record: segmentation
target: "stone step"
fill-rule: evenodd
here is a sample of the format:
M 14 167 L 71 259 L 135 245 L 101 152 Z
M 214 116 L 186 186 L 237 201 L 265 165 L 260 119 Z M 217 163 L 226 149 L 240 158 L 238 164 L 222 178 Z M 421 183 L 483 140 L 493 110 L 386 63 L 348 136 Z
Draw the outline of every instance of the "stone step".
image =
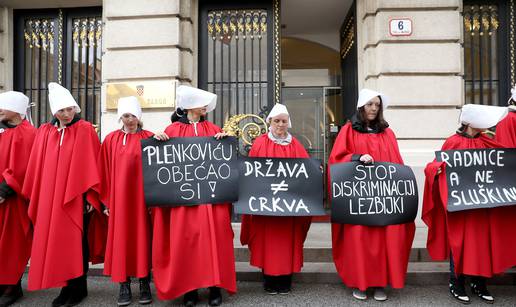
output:
M 420 286 L 429 285 L 447 285 L 449 277 L 449 264 L 444 262 L 412 262 L 408 264 L 406 284 Z M 293 280 L 297 283 L 342 283 L 333 263 L 323 262 L 312 262 L 305 263 L 301 273 L 295 274 Z M 262 281 L 262 272 L 257 268 L 252 266 L 247 262 L 236 262 L 236 272 L 238 281 L 243 281 L 258 282 Z M 516 268 L 512 268 L 502 275 L 496 276 L 489 280 L 489 284 L 496 285 L 516 285 Z M 90 268 L 89 276 L 102 276 L 102 265 L 97 265 Z
M 332 252 L 331 248 L 323 247 L 325 248 L 309 247 L 304 247 L 304 253 L 303 258 L 305 263 L 310 262 L 317 262 L 322 263 L 329 262 L 333 262 Z M 412 248 L 411 251 L 409 261 L 412 262 L 431 262 L 432 260 L 428 252 L 425 248 Z M 237 262 L 249 262 L 250 253 L 247 247 L 235 247 L 235 258 Z
M 441 262 L 419 262 L 417 263 L 409 263 L 407 271 L 406 285 L 447 285 L 449 278 L 449 264 Z M 303 267 L 302 272 L 294 275 L 294 282 L 309 283 L 340 283 L 342 282 L 336 271 L 335 266 L 331 263 L 306 263 Z M 260 270 L 244 262 L 236 262 L 237 279 L 243 281 L 262 281 L 262 274 Z M 504 285 L 516 285 L 516 268 L 513 268 L 504 274 L 490 279 L 489 284 Z
M 332 262 L 331 239 L 331 223 L 312 223 L 304 244 L 304 262 Z M 432 261 L 426 249 L 427 228 L 423 226 L 419 227 L 416 227 L 416 230 L 409 261 L 414 262 L 428 262 Z M 235 257 L 237 262 L 249 262 L 249 252 L 247 246 L 242 246 L 239 239 L 240 235 L 241 223 L 232 223 L 234 234 Z

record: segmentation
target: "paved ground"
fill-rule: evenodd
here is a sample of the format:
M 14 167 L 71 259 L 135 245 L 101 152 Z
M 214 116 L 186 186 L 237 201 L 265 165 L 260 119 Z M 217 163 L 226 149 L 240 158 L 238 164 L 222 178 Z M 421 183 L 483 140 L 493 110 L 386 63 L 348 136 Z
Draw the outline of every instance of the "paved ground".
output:
M 261 283 L 251 282 L 238 282 L 238 294 L 231 297 L 224 296 L 224 306 L 434 306 L 463 306 L 453 301 L 448 295 L 446 285 L 440 286 L 408 286 L 402 290 L 388 290 L 389 300 L 381 304 L 371 299 L 365 302 L 358 302 L 352 298 L 350 290 L 339 284 L 296 284 L 291 295 L 279 296 L 281 295 L 271 296 L 262 292 Z M 104 277 L 89 277 L 89 297 L 79 306 L 115 306 L 118 293 L 118 286 Z M 25 297 L 13 306 L 50 306 L 52 300 L 58 293 L 59 289 L 53 289 L 34 292 L 25 291 Z M 495 306 L 516 306 L 516 287 L 510 286 L 492 286 L 490 289 L 496 300 Z M 182 300 L 166 301 L 157 301 L 150 306 L 179 306 Z M 137 306 L 138 285 L 133 282 L 132 286 L 134 298 L 132 306 Z M 207 306 L 207 292 L 205 291 L 200 293 L 202 299 L 199 306 Z M 473 297 L 473 303 L 469 306 L 488 306 Z M 24 290 L 26 286 L 26 276 L 24 282 Z

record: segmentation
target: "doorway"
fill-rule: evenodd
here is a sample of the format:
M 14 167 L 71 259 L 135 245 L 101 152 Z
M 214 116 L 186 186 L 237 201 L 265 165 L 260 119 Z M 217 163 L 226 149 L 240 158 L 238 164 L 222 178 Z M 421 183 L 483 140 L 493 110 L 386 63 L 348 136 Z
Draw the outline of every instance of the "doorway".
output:
M 293 125 L 289 132 L 301 142 L 311 157 L 318 159 L 325 164 L 337 133 L 338 124 L 336 123 L 337 107 L 340 103 L 341 97 L 341 87 L 284 87 L 282 90 L 282 96 L 283 102 L 288 108 Z
M 282 29 L 281 49 L 282 103 L 286 105 L 292 118 L 292 125 L 291 132 L 304 146 L 311 157 L 318 159 L 326 165 L 332 148 L 340 127 L 344 125 L 350 114 L 346 111 L 356 105 L 356 97 L 348 91 L 357 83 L 348 81 L 356 77 L 356 61 L 350 61 L 351 57 L 357 53 L 349 52 L 354 41 L 350 34 L 354 34 L 355 27 L 348 27 L 354 25 L 355 7 L 353 1 L 344 1 L 330 0 L 316 6 L 311 1 L 305 0 L 296 1 L 292 0 L 283 0 L 282 5 L 282 13 L 281 17 Z M 324 19 L 324 23 L 317 22 Z M 344 47 L 348 51 L 343 53 Z M 355 94 L 359 90 L 354 88 Z

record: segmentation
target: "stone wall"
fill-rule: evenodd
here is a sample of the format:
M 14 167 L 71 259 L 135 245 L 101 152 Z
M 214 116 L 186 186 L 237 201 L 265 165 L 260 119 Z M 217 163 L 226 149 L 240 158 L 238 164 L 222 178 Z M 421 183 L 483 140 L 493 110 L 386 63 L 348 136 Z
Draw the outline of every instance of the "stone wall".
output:
M 461 16 L 462 0 L 396 0 L 365 0 L 357 2 L 357 18 L 359 66 L 359 85 L 379 90 L 389 95 L 392 99 L 391 106 L 385 116 L 399 139 L 401 149 L 405 162 L 413 166 L 423 166 L 433 158 L 433 151 L 439 149 L 444 139 L 455 132 L 457 127 L 459 108 L 464 102 L 463 78 L 462 20 Z M 410 18 L 413 23 L 413 31 L 411 36 L 402 36 L 394 37 L 389 34 L 389 18 Z
M 196 55 L 197 1 L 183 0 L 155 0 L 151 1 L 129 0 L 103 0 L 103 17 L 105 24 L 103 42 L 102 74 L 103 90 L 102 138 L 108 133 L 120 127 L 114 110 L 105 111 L 105 87 L 107 82 L 120 82 L 154 80 L 178 80 L 183 83 L 196 84 L 197 75 L 196 71 L 197 53 Z M 169 118 L 172 110 L 145 109 L 143 117 L 144 128 L 155 132 L 162 130 L 170 123 Z
M 12 84 L 13 82 L 12 77 L 13 65 L 12 60 L 13 56 L 12 49 L 12 21 L 11 23 L 12 15 L 12 10 L 8 8 L 2 7 L 0 5 L 0 92 L 12 89 Z

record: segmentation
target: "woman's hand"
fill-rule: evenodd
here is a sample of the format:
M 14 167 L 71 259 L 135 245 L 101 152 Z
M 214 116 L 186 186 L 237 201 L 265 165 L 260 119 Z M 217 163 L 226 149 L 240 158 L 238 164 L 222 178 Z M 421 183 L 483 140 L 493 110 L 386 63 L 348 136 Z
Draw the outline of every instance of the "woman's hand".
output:
M 103 211 L 104 214 L 109 217 L 110 213 L 109 210 L 110 209 L 106 207 Z
M 442 173 L 442 169 L 440 167 L 439 169 L 438 167 L 437 172 L 438 175 Z
M 4 202 L 5 200 L 5 198 L 1 197 L 0 198 L 0 204 Z
M 219 140 L 228 136 L 228 134 L 224 132 L 220 132 L 214 135 L 214 137 L 215 139 Z
M 88 204 L 86 206 L 86 211 L 87 213 L 91 213 L 94 209 L 94 207 L 92 205 Z
M 366 164 L 369 164 L 374 163 L 373 157 L 372 156 L 368 154 L 363 154 L 365 155 L 361 155 L 360 160 L 362 162 Z
M 170 139 L 170 137 L 164 132 L 158 132 L 154 134 L 154 138 L 160 141 L 166 141 Z

